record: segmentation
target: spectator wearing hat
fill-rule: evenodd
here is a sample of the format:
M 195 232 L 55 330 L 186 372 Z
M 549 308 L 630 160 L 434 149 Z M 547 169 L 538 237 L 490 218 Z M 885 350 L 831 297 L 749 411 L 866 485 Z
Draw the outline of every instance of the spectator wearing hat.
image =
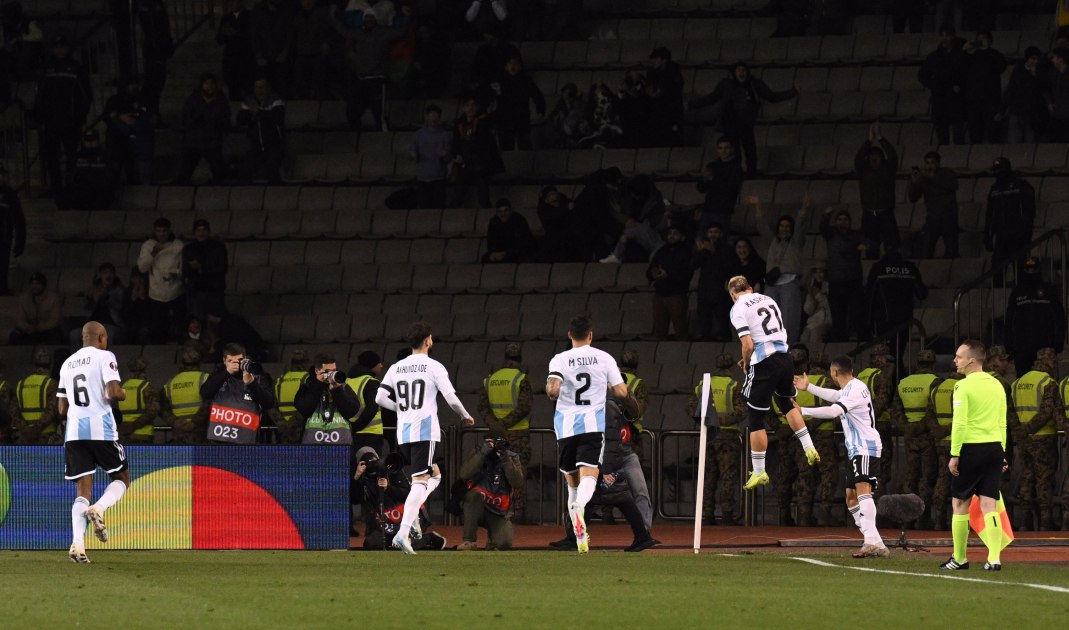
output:
M 521 365 L 523 359 L 520 344 L 510 343 L 505 345 L 503 362 L 499 368 L 485 378 L 479 393 L 479 414 L 489 429 L 490 437 L 507 437 L 511 451 L 518 455 L 521 479 L 529 464 L 531 456 L 529 429 L 532 404 L 531 385 Z M 512 503 L 513 519 L 518 522 L 526 521 L 526 489 L 522 483 L 513 486 Z
M 111 207 L 117 182 L 115 168 L 107 160 L 96 130 L 90 129 L 84 133 L 67 185 L 61 193 L 57 195 L 57 205 L 60 209 L 103 210 Z
M 193 240 L 185 244 L 182 250 L 182 272 L 185 284 L 189 313 L 203 320 L 211 308 L 222 305 L 226 286 L 226 276 L 228 269 L 228 255 L 225 244 L 217 238 L 212 236 L 210 223 L 205 219 L 196 219 L 193 224 Z
M 927 258 L 933 258 L 937 241 L 942 239 L 944 248 L 944 257 L 952 259 L 958 257 L 958 206 L 956 197 L 958 186 L 957 177 L 951 169 L 941 167 L 941 157 L 938 152 L 932 151 L 925 154 L 923 169 L 914 166 L 909 182 L 908 197 L 910 202 L 915 203 L 923 198 L 925 203 L 925 221 L 921 231 L 924 236 L 924 253 Z
M 847 210 L 837 210 L 833 206 L 825 209 L 820 225 L 820 231 L 827 243 L 828 264 L 827 275 L 829 286 L 828 298 L 831 311 L 833 331 L 832 341 L 848 341 L 851 328 L 861 340 L 866 338 L 868 327 L 864 320 L 864 292 L 861 259 L 861 255 L 867 251 L 868 246 L 860 232 L 851 229 L 851 217 Z M 834 227 L 831 221 L 834 213 Z
M 533 240 L 529 225 L 525 217 L 513 211 L 511 203 L 508 199 L 502 198 L 497 201 L 495 216 L 491 218 L 487 230 L 487 251 L 482 258 L 482 263 L 513 263 L 526 262 L 529 256 Z
M 6 167 L 0 163 L 0 297 L 11 293 L 8 279 L 10 262 L 12 255 L 16 258 L 20 257 L 24 251 L 26 236 L 26 223 L 20 200 L 15 190 L 8 185 Z
M 43 274 L 36 272 L 30 276 L 29 284 L 19 297 L 14 314 L 15 326 L 9 337 L 9 344 L 16 345 L 59 344 L 64 342 L 61 326 L 63 321 L 59 296 L 53 291 L 47 290 L 47 280 Z
M 250 144 L 245 166 L 245 179 L 255 181 L 265 180 L 271 183 L 280 182 L 280 171 L 284 154 L 284 129 L 286 104 L 274 90 L 267 79 L 261 78 L 254 82 L 252 94 L 245 98 L 237 115 L 237 125 L 246 127 L 246 134 Z
M 1022 375 L 1030 368 L 1038 351 L 1043 348 L 1063 348 L 1065 339 L 1065 314 L 1060 297 L 1054 287 L 1044 281 L 1038 258 L 1028 257 L 1024 263 L 1024 272 L 1018 278 L 1018 284 L 1010 294 L 1005 316 L 1006 346 L 1013 356 L 1017 375 Z
M 471 97 L 466 99 L 462 105 L 462 114 L 455 123 L 452 145 L 452 161 L 450 179 L 455 187 L 452 194 L 451 207 L 461 207 L 465 200 L 470 189 L 475 188 L 476 193 L 475 200 L 479 208 L 490 206 L 489 183 L 491 178 L 504 171 L 504 164 L 493 133 L 492 124 L 483 111 L 477 98 Z
M 92 93 L 87 73 L 79 62 L 72 58 L 70 43 L 63 37 L 57 37 L 53 42 L 52 54 L 38 82 L 34 113 L 39 125 L 39 140 L 42 165 L 47 187 L 54 192 L 62 190 L 65 182 L 61 168 L 60 151 L 65 155 L 67 177 L 72 172 L 83 125 L 92 100 Z
M 805 249 L 814 204 L 811 193 L 807 190 L 800 208 L 795 216 L 783 213 L 772 224 L 765 215 L 763 204 L 758 196 L 746 197 L 746 203 L 754 208 L 756 224 L 761 235 L 769 241 L 767 254 L 764 293 L 773 299 L 781 310 L 782 321 L 787 333 L 789 343 L 797 342 L 801 333 L 803 302 L 803 285 Z
M 998 271 L 1013 253 L 1025 248 L 1032 240 L 1036 210 L 1036 194 L 1032 184 L 1014 174 L 1009 158 L 999 157 L 994 160 L 992 168 L 995 178 L 988 193 L 984 227 L 984 240 L 985 248 L 992 253 L 992 269 Z M 1001 280 L 1003 275 L 999 272 L 995 279 Z
M 219 91 L 215 75 L 211 73 L 201 73 L 199 87 L 185 101 L 181 114 L 181 128 L 183 145 L 179 172 L 175 182 L 181 185 L 188 184 L 198 164 L 203 159 L 208 161 L 212 176 L 212 181 L 218 183 L 225 179 L 226 167 L 222 153 L 222 147 L 225 136 L 231 125 L 230 110 L 227 100 Z
M 1050 118 L 1047 130 L 1047 142 L 1069 142 L 1069 48 L 1061 46 L 1055 48 L 1050 55 L 1052 67 L 1047 79 L 1046 99 Z
M 410 153 L 416 164 L 416 178 L 417 208 L 440 209 L 446 207 L 446 185 L 451 157 L 452 134 L 441 126 L 442 109 L 434 104 L 429 104 L 425 111 L 425 124 L 413 136 L 410 147 Z
M 895 184 L 898 166 L 898 156 L 894 146 L 883 137 L 878 121 L 869 126 L 868 140 L 862 144 L 855 158 L 855 171 L 858 177 L 858 185 L 862 209 L 861 229 L 870 244 L 868 258 L 873 259 L 879 257 L 881 241 L 887 249 L 898 247 L 901 242 L 895 217 Z
M 105 138 L 105 153 L 108 161 L 119 171 L 125 171 L 127 184 L 151 184 L 153 180 L 152 163 L 154 152 L 154 129 L 156 117 L 149 110 L 142 95 L 142 78 L 134 76 L 128 79 L 123 83 L 118 92 L 108 99 L 101 117 L 107 126 Z
M 1041 67 L 1042 52 L 1038 47 L 1030 46 L 1025 50 L 1022 61 L 1013 69 L 1010 79 L 1002 95 L 1001 103 L 994 120 L 1007 122 L 1007 142 L 1033 144 L 1045 131 L 1049 117 L 1044 84 L 1045 80 Z
M 918 77 L 920 83 L 931 92 L 931 116 L 935 129 L 939 145 L 950 144 L 952 138 L 956 144 L 963 144 L 965 140 L 965 104 L 963 91 L 967 75 L 965 54 L 962 49 L 964 41 L 955 36 L 954 27 L 948 23 L 944 23 L 939 30 L 939 43 L 936 49 L 929 54 L 919 70 Z
M 645 88 L 648 96 L 650 145 L 659 146 L 673 146 L 683 142 L 684 106 L 683 100 L 684 80 L 680 65 L 672 60 L 672 52 L 662 46 L 652 51 L 649 57 L 650 66 L 646 74 Z
M 153 223 L 153 236 L 143 243 L 137 261 L 137 268 L 149 277 L 148 292 L 151 306 L 154 314 L 152 323 L 154 343 L 163 343 L 173 338 L 178 322 L 185 317 L 186 306 L 183 297 L 182 260 L 183 243 L 176 238 L 168 219 L 161 217 Z
M 909 326 L 913 320 L 915 301 L 927 299 L 928 291 L 917 265 L 903 257 L 896 247 L 888 247 L 885 255 L 870 267 L 865 290 L 871 332 L 892 344 L 896 356 L 901 356 L 910 334 Z
M 665 340 L 671 339 L 684 340 L 689 339 L 688 316 L 688 291 L 693 272 L 692 263 L 692 249 L 681 227 L 674 226 L 668 229 L 665 245 L 656 251 L 652 257 L 646 271 L 647 278 L 654 290 L 652 305 L 654 328 L 654 334 L 658 339 Z M 669 324 L 671 324 L 673 335 L 669 335 Z
M 78 294 L 84 299 L 85 313 L 88 317 L 85 321 L 96 321 L 103 325 L 108 334 L 109 343 L 116 344 L 125 343 L 125 323 L 123 319 L 125 295 L 125 289 L 116 272 L 115 266 L 108 261 L 99 265 L 91 286 Z M 70 331 L 70 346 L 74 351 L 82 347 L 82 331 L 80 325 Z

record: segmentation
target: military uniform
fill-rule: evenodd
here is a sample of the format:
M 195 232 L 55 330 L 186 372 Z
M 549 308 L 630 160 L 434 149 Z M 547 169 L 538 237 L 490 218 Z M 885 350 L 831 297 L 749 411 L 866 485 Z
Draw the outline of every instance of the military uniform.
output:
M 950 495 L 950 474 L 948 466 L 951 455 L 951 435 L 953 419 L 953 391 L 957 381 L 963 377 L 960 373 L 954 372 L 937 386 L 932 388 L 924 421 L 932 440 L 936 456 L 936 479 L 933 490 L 932 500 L 934 529 L 944 531 L 948 528 L 947 512 Z
M 1057 428 L 1060 417 L 1064 417 L 1064 408 L 1058 382 L 1053 378 L 1056 368 L 1056 355 L 1052 349 L 1045 348 L 1038 351 L 1033 369 L 1017 379 L 1011 386 L 1011 394 L 1014 416 L 1008 419 L 1014 423 L 1010 429 L 1016 436 L 1023 455 L 1021 464 L 1022 474 L 1019 495 L 1021 506 L 1029 513 L 1038 508 L 1039 516 L 1039 529 L 1052 529 L 1053 488 L 1058 466 L 1058 443 Z
M 125 400 L 119 402 L 118 407 L 122 415 L 122 422 L 119 426 L 120 437 L 123 444 L 134 445 L 149 445 L 154 443 L 155 435 L 154 423 L 160 415 L 160 395 L 148 380 L 145 374 L 146 364 L 143 358 L 137 357 L 128 364 L 129 376 L 121 385 L 127 393 Z
M 876 417 L 876 425 L 882 444 L 880 482 L 875 492 L 879 495 L 888 489 L 892 481 L 894 442 L 891 419 L 889 411 L 892 397 L 892 366 L 890 362 L 890 347 L 884 344 L 878 344 L 872 348 L 871 359 L 872 365 L 860 372 L 857 376 L 869 389 L 874 413 Z
M 710 402 L 716 410 L 720 427 L 710 441 L 706 458 L 703 512 L 707 523 L 715 524 L 715 507 L 718 498 L 721 511 L 722 524 L 737 524 L 736 508 L 740 490 L 740 468 L 743 448 L 739 425 L 749 417 L 744 399 L 739 392 L 740 384 L 733 376 L 734 357 L 728 353 L 718 356 L 715 371 L 710 378 Z M 688 402 L 688 413 L 696 419 L 700 419 L 700 400 L 702 383 L 698 382 Z M 719 481 L 719 497 L 715 493 Z
M 480 415 L 489 428 L 491 436 L 507 437 L 510 445 L 510 449 L 519 456 L 520 464 L 525 475 L 530 462 L 531 455 L 530 438 L 530 413 L 532 406 L 532 394 L 527 375 L 521 371 L 519 362 L 507 359 L 501 368 L 486 377 L 483 382 L 483 387 L 480 391 L 479 408 Z M 526 484 L 520 484 L 512 489 L 512 500 L 514 517 L 521 522 L 526 519 Z
M 207 427 L 210 401 L 201 400 L 200 389 L 210 375 L 200 369 L 200 353 L 194 348 L 185 348 L 182 355 L 182 370 L 164 385 L 160 402 L 161 415 L 164 421 L 173 427 L 173 441 L 182 444 L 196 444 L 201 443 Z
M 268 413 L 277 428 L 278 442 L 282 444 L 297 444 L 301 443 L 305 420 L 297 410 L 295 406 L 295 400 L 297 392 L 310 375 L 307 370 L 295 370 L 291 365 L 291 370 L 282 374 L 274 383 L 275 395 L 279 405 Z
M 944 380 L 933 372 L 934 352 L 924 349 L 918 355 L 918 365 L 914 372 L 900 381 L 896 389 L 891 408 L 891 420 L 895 431 L 904 435 L 906 451 L 906 474 L 902 492 L 916 494 L 930 507 L 932 503 L 933 488 L 937 474 L 937 461 L 934 444 L 925 421 L 928 404 L 933 392 Z M 928 525 L 928 517 L 922 517 L 918 522 L 918 529 Z
M 621 366 L 621 372 L 629 391 L 636 400 L 639 410 L 636 419 L 631 423 L 635 433 L 634 438 L 631 444 L 633 450 L 645 467 L 648 463 L 645 457 L 644 446 L 641 437 L 641 433 L 644 429 L 645 413 L 648 407 L 649 397 L 649 390 L 643 379 L 637 376 L 634 370 Z
M 21 445 L 35 445 L 55 443 L 62 443 L 62 433 L 59 433 L 56 391 L 58 384 L 50 375 L 51 355 L 47 350 L 42 348 L 35 353 L 34 360 L 35 366 L 34 373 L 15 383 L 11 404 L 9 408 L 13 428 L 17 436 L 17 443 Z
M 11 389 L 6 379 L 0 378 L 0 445 L 5 445 L 12 444 L 14 440 L 14 431 L 12 426 L 10 405 L 11 401 Z M 0 373 L 4 367 L 0 364 Z
M 837 421 L 808 420 L 806 423 L 815 446 L 821 458 L 820 462 L 816 465 L 817 477 L 816 499 L 819 507 L 815 512 L 816 521 L 818 526 L 830 526 L 832 506 L 836 504 L 838 486 L 841 479 L 839 468 L 838 448 L 844 443 L 841 439 L 836 439 L 835 432 L 839 425 Z M 825 369 L 815 365 L 810 368 L 809 379 L 810 383 L 827 388 L 837 389 L 837 385 L 829 378 Z
M 1065 435 L 1069 436 L 1069 401 L 1069 382 L 1069 375 L 1061 381 L 1059 388 L 1063 404 L 1063 412 L 1058 419 L 1060 425 Z M 1069 531 L 1069 474 L 1067 474 L 1061 492 L 1061 512 L 1062 516 L 1061 531 Z M 1066 440 L 1066 446 L 1065 457 L 1069 461 L 1069 440 Z

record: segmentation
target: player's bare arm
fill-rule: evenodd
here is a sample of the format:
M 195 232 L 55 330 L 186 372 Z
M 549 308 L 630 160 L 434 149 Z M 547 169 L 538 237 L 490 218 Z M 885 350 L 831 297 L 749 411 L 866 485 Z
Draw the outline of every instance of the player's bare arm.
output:
M 61 423 L 65 422 L 66 416 L 69 409 L 69 401 L 65 398 L 57 398 L 57 408 L 58 418 Z
M 744 372 L 748 371 L 750 358 L 754 351 L 754 345 L 752 337 L 748 334 L 747 334 L 740 337 L 741 349 L 741 358 L 739 362 L 739 365 Z
M 558 399 L 562 382 L 560 378 L 550 376 L 547 380 L 546 387 L 546 393 L 550 400 L 556 401 Z M 626 391 L 626 384 L 624 388 Z
M 120 382 L 116 381 L 112 381 L 106 384 L 106 396 L 108 400 L 113 402 L 124 401 L 126 398 L 126 392 L 122 387 Z

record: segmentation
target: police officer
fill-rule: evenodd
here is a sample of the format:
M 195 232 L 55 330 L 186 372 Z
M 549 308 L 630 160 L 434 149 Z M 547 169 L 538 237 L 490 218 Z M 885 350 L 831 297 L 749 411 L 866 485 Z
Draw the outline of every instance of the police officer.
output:
M 36 349 L 33 358 L 34 372 L 16 383 L 13 400 L 10 409 L 12 424 L 17 435 L 17 443 L 21 445 L 47 444 L 57 440 L 57 406 L 56 397 L 57 381 L 51 377 L 52 354 L 44 347 Z
M 1053 348 L 1042 348 L 1037 353 L 1032 369 L 1015 380 L 1011 386 L 1011 397 L 1014 414 L 1008 418 L 1022 452 L 1022 475 L 1019 499 L 1025 511 L 1024 526 L 1031 526 L 1031 516 L 1038 507 L 1038 530 L 1049 530 L 1053 528 L 1052 513 L 1052 493 L 1058 466 L 1058 442 L 1057 429 L 1060 416 L 1064 416 L 1064 408 L 1057 379 L 1057 354 Z
M 297 349 L 292 352 L 288 371 L 282 374 L 274 383 L 274 389 L 277 405 L 269 414 L 277 428 L 279 442 L 283 444 L 297 444 L 301 442 L 304 425 L 304 419 L 297 410 L 295 404 L 295 398 L 300 387 L 309 377 L 308 355 L 304 349 Z
M 121 385 L 127 393 L 126 398 L 118 403 L 118 407 L 122 417 L 122 423 L 118 426 L 122 443 L 130 445 L 149 445 L 154 443 L 154 424 L 161 411 L 159 392 L 152 386 L 145 373 L 147 364 L 143 356 L 137 356 L 127 363 L 128 377 Z
M 897 247 L 888 247 L 885 255 L 870 268 L 866 286 L 867 300 L 872 328 L 877 338 L 884 338 L 894 345 L 896 357 L 901 355 L 910 333 L 908 326 L 900 330 L 894 330 L 913 321 L 915 300 L 924 300 L 928 294 L 928 290 L 916 265 L 902 256 Z M 884 468 L 881 472 L 886 473 L 888 469 Z
M 640 359 L 639 353 L 631 348 L 623 352 L 618 364 L 626 385 L 638 404 L 638 416 L 631 424 L 634 434 L 631 444 L 632 450 L 639 456 L 640 460 L 644 460 L 643 444 L 640 438 L 645 418 L 645 414 L 648 407 L 649 395 L 648 388 L 642 379 L 637 375 Z
M 710 376 L 710 403 L 716 411 L 720 429 L 713 435 L 707 459 L 703 507 L 704 523 L 715 526 L 715 507 L 718 499 L 721 512 L 721 524 L 726 525 L 738 525 L 739 521 L 735 511 L 740 491 L 740 462 L 742 454 L 742 444 L 739 423 L 748 417 L 745 401 L 739 392 L 740 384 L 733 371 L 735 359 L 729 352 L 717 356 L 715 363 L 716 369 Z M 702 384 L 700 380 L 695 386 L 687 407 L 687 413 L 700 422 L 700 404 Z M 720 486 L 719 497 L 715 493 L 718 481 Z
M 162 420 L 173 428 L 174 441 L 183 444 L 193 444 L 199 442 L 207 422 L 208 404 L 200 395 L 200 388 L 207 381 L 209 374 L 201 370 L 201 354 L 195 347 L 187 346 L 182 349 L 180 357 L 182 370 L 164 385 L 160 403 Z
M 1042 348 L 1064 348 L 1065 315 L 1061 301 L 1053 287 L 1043 281 L 1038 258 L 1028 257 L 1024 264 L 1024 273 L 1020 274 L 1018 286 L 1011 293 L 1005 317 L 1006 343 L 1013 355 L 1017 375 L 1023 375 L 1031 367 L 1037 351 Z
M 876 344 L 871 350 L 869 367 L 861 371 L 857 376 L 868 388 L 872 396 L 871 400 L 877 428 L 881 438 L 882 444 L 880 491 L 886 491 L 892 481 L 892 463 L 894 451 L 894 441 L 889 410 L 892 396 L 892 380 L 894 376 L 893 358 L 888 344 Z
M 988 193 L 984 230 L 984 243 L 987 251 L 992 252 L 992 268 L 997 269 L 1014 252 L 1025 247 L 1031 242 L 1036 211 L 1036 195 L 1032 184 L 1014 175 L 1009 158 L 999 157 L 994 160 L 992 168 L 995 179 Z M 996 275 L 996 280 L 1001 280 L 1002 274 Z
M 953 393 L 955 385 L 962 375 L 954 370 L 944 380 L 931 390 L 925 417 L 926 427 L 932 440 L 937 460 L 935 481 L 932 498 L 934 530 L 944 531 L 948 528 L 947 511 L 950 494 L 950 474 L 948 466 L 951 455 L 951 435 L 953 420 Z
M 345 374 L 338 371 L 336 360 L 332 354 L 321 352 L 316 355 L 307 379 L 302 382 L 295 397 L 294 403 L 300 415 L 306 419 L 302 443 L 307 444 L 351 444 L 352 440 L 349 420 L 357 415 L 359 408 L 356 395 L 345 381 Z
M 22 255 L 25 246 L 26 234 L 26 225 L 25 218 L 18 195 L 8 184 L 6 167 L 0 162 L 0 295 L 10 295 L 8 280 L 11 254 L 16 258 Z
M 53 41 L 53 56 L 48 62 L 39 80 L 35 102 L 35 112 L 39 125 L 39 140 L 42 164 L 47 180 L 47 186 L 56 193 L 63 188 L 64 183 L 60 159 L 61 146 L 65 156 L 68 177 L 73 167 L 74 158 L 82 128 L 92 100 L 92 95 L 88 76 L 81 64 L 70 56 L 71 48 L 66 38 L 60 36 Z
M 816 497 L 818 504 L 814 514 L 818 526 L 831 526 L 833 519 L 831 512 L 835 506 L 842 505 L 836 502 L 838 486 L 841 478 L 839 468 L 840 459 L 839 448 L 846 448 L 842 438 L 836 438 L 835 433 L 840 427 L 840 423 L 835 420 L 825 421 L 813 420 L 806 423 L 815 445 L 822 459 L 817 465 L 817 482 Z M 836 389 L 838 385 L 828 377 L 828 358 L 822 351 L 810 354 L 808 372 L 809 383 L 822 387 Z M 809 398 L 802 396 L 807 402 Z
M 384 369 L 381 358 L 376 352 L 368 350 L 363 352 L 358 356 L 356 365 L 352 367 L 347 383 L 356 396 L 358 407 L 353 423 L 353 449 L 359 449 L 365 446 L 370 446 L 378 452 L 387 447 L 383 429 L 384 428 L 383 415 L 395 413 L 380 408 L 375 399 Z
M 463 512 L 463 542 L 458 546 L 458 550 L 475 550 L 478 527 L 486 527 L 488 534 L 487 550 L 509 550 L 513 543 L 513 526 L 512 519 L 516 489 L 525 485 L 524 469 L 521 463 L 519 454 L 512 450 L 507 439 L 498 437 L 484 439 L 464 462 L 459 471 L 460 480 L 465 483 L 467 489 L 462 500 Z
M 479 413 L 489 429 L 490 436 L 507 438 L 512 451 L 518 454 L 522 467 L 526 471 L 531 455 L 529 431 L 530 413 L 532 405 L 531 389 L 526 375 L 521 368 L 522 356 L 519 344 L 510 343 L 505 346 L 503 366 L 484 378 L 479 400 Z M 513 489 L 513 511 L 518 522 L 525 522 L 526 487 L 516 485 Z
M 898 383 L 891 406 L 891 419 L 895 432 L 903 434 L 906 450 L 906 475 L 902 492 L 917 494 L 927 506 L 931 505 L 937 462 L 933 442 L 929 434 L 925 419 L 932 393 L 944 380 L 934 373 L 935 351 L 924 349 L 916 354 L 916 369 Z M 925 514 L 915 523 L 918 529 L 931 528 L 930 518 Z
M 235 444 L 251 444 L 256 443 L 261 419 L 264 413 L 277 404 L 269 381 L 263 374 L 262 367 L 248 359 L 244 346 L 236 343 L 228 343 L 223 348 L 223 361 L 199 389 L 202 399 L 211 401 L 207 440 Z

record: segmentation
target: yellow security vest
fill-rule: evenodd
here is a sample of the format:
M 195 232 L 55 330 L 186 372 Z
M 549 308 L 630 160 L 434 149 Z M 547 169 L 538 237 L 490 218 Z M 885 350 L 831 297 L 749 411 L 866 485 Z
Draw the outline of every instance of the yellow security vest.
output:
M 51 377 L 44 375 L 29 375 L 17 384 L 17 402 L 24 421 L 29 422 L 37 422 L 41 421 L 48 404 L 47 393 L 52 381 Z M 57 432 L 54 424 L 43 429 L 42 435 L 47 435 Z
M 358 417 L 363 412 L 364 406 L 364 390 L 369 382 L 373 380 L 378 381 L 372 375 L 363 375 L 347 379 L 346 382 L 355 393 L 356 395 L 358 409 L 354 418 Z M 359 434 L 364 434 L 383 435 L 382 411 L 380 407 L 367 427 L 357 432 Z
M 202 404 L 200 393 L 200 388 L 210 375 L 206 372 L 190 370 L 181 372 L 171 379 L 163 388 L 170 403 L 172 411 L 176 419 L 181 419 L 191 417 L 196 414 Z
M 1063 412 L 1067 419 L 1069 419 L 1069 402 L 1066 402 L 1067 396 L 1067 388 L 1069 388 L 1069 376 L 1068 376 L 1060 382 L 1060 390 L 1063 402 Z M 2 396 L 3 390 L 3 383 L 0 383 L 0 396 Z
M 959 379 L 948 378 L 932 391 L 931 396 L 936 418 L 939 425 L 944 426 L 952 425 L 953 421 L 953 390 Z M 951 438 L 950 434 L 943 437 L 941 441 L 949 442 Z
M 1035 418 L 1039 411 L 1045 389 L 1052 379 L 1047 373 L 1036 370 L 1032 370 L 1016 380 L 1012 385 L 1011 389 L 1014 408 L 1021 424 L 1026 424 Z M 1056 431 L 1056 418 L 1052 418 L 1049 422 L 1032 435 L 1054 435 Z
M 630 393 L 634 396 L 637 388 L 642 382 L 642 379 L 638 377 L 634 374 L 629 372 L 621 372 L 621 374 L 625 379 L 625 383 Z M 642 431 L 643 429 L 644 415 L 643 417 L 639 417 L 632 421 L 632 423 L 638 431 Z
M 734 413 L 734 403 L 739 383 L 730 377 L 713 375 L 710 379 L 710 399 L 719 415 L 730 415 Z M 700 382 L 694 387 L 694 393 L 700 405 L 702 383 Z M 738 423 L 734 425 L 726 426 L 721 425 L 720 430 L 739 431 Z
M 282 375 L 275 383 L 275 392 L 277 403 L 277 409 L 282 416 L 289 421 L 296 413 L 296 409 L 294 405 L 295 396 L 300 386 L 308 376 L 308 372 L 300 371 L 290 371 Z
M 814 407 L 821 406 L 825 401 L 817 397 L 807 390 L 799 390 L 796 396 L 796 400 L 799 406 L 804 407 Z M 830 379 L 827 375 L 819 374 L 808 374 L 807 377 L 810 383 L 819 387 L 827 388 Z M 819 424 L 815 430 L 828 431 L 834 431 L 838 424 L 835 420 L 828 420 Z M 782 423 L 787 424 L 786 417 L 784 414 L 781 418 Z M 806 420 L 812 419 L 807 416 L 802 416 Z
M 130 378 L 122 383 L 122 388 L 128 392 L 125 399 L 119 402 L 118 406 L 124 422 L 137 422 L 145 410 L 145 392 L 150 385 L 146 379 Z M 154 434 L 154 425 L 150 423 L 134 431 L 133 435 L 152 438 Z
M 515 368 L 503 368 L 496 371 L 484 379 L 483 385 L 487 395 L 492 412 L 496 418 L 501 419 L 509 415 L 517 406 L 519 390 L 526 377 L 521 371 Z M 510 431 L 529 430 L 529 416 L 520 420 L 511 427 L 506 428 Z
M 874 396 L 874 382 L 877 377 L 882 374 L 882 370 L 878 368 L 874 368 L 870 367 L 863 370 L 858 374 L 857 378 L 865 384 L 869 391 L 871 396 Z M 875 419 L 879 423 L 889 422 L 890 418 L 889 409 L 884 409 L 882 413 Z
M 913 374 L 901 380 L 897 388 L 906 418 L 908 423 L 915 423 L 923 420 L 927 409 L 927 403 L 931 394 L 932 384 L 938 377 L 934 374 L 924 373 L 920 374 Z

